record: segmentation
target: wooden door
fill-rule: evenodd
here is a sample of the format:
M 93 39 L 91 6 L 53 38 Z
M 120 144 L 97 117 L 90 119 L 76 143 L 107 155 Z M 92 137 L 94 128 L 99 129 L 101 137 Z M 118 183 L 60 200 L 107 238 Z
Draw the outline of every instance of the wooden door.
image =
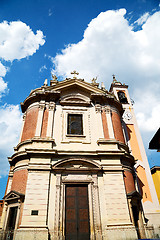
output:
M 5 239 L 9 239 L 11 240 L 13 239 L 15 227 L 17 216 L 18 207 L 10 207 L 9 212 L 7 224 L 6 230 L 6 234 Z
M 65 232 L 66 240 L 88 240 L 90 239 L 89 218 L 89 214 L 88 193 L 88 185 L 66 185 L 66 192 L 65 219 Z

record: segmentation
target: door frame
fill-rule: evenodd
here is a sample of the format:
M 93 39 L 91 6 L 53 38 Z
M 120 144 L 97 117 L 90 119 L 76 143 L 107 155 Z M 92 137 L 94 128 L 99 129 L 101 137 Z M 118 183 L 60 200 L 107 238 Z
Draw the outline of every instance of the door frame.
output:
M 88 187 L 88 183 L 73 183 L 69 184 L 71 183 L 66 183 L 65 186 L 65 195 L 66 193 L 66 187 L 70 186 L 74 187 L 75 184 L 75 187 L 81 186 L 85 186 L 87 187 L 87 191 L 88 197 L 87 195 L 88 205 L 88 216 L 89 230 L 88 228 L 89 232 L 89 240 L 90 238 L 91 233 L 90 228 L 90 220 L 89 205 L 89 194 Z M 66 228 L 65 230 L 66 226 L 66 206 L 64 209 L 64 217 L 65 215 L 64 220 L 64 233 L 66 233 Z M 65 205 L 66 203 L 66 195 L 64 196 L 65 200 Z M 76 210 L 78 210 L 77 208 Z
M 52 211 L 52 215 L 48 214 L 49 218 L 49 224 L 50 232 L 54 240 L 61 239 L 65 240 L 65 188 L 67 184 L 87 184 L 88 186 L 89 213 L 90 225 L 90 240 L 102 239 L 102 231 L 101 216 L 100 205 L 99 192 L 98 181 L 99 171 L 101 174 L 102 170 L 100 165 L 96 162 L 92 160 L 84 158 L 75 158 L 71 158 L 63 159 L 55 163 L 52 167 L 50 193 L 50 197 L 49 212 Z M 50 217 L 54 215 L 53 219 Z
M 5 231 L 7 231 L 8 217 L 9 217 L 10 209 L 13 207 L 17 207 L 18 209 L 17 208 L 17 213 L 15 223 L 15 227 L 13 231 L 14 231 L 13 234 L 13 239 L 15 239 L 15 234 L 18 227 L 18 225 L 20 214 L 20 204 L 19 202 L 17 203 L 9 204 L 6 209 L 6 213 L 3 229 Z
M 98 212 L 98 217 L 100 217 L 99 210 L 99 206 L 97 209 L 96 205 L 97 201 L 96 200 L 94 196 L 93 198 L 94 192 L 93 194 L 94 188 L 94 183 L 92 180 L 86 181 L 77 181 L 73 180 L 75 181 L 63 181 L 61 187 L 62 185 L 61 190 L 61 209 L 64 209 L 60 212 L 63 214 L 60 214 L 60 226 L 62 222 L 62 238 L 65 239 L 65 210 L 66 212 L 65 201 L 66 197 L 65 195 L 66 189 L 66 185 L 78 185 L 76 184 L 88 185 L 88 196 L 89 212 L 89 216 L 90 234 L 90 240 L 94 240 L 96 235 L 95 230 L 96 226 L 96 222 L 98 225 L 100 221 L 100 219 L 97 219 L 97 214 Z

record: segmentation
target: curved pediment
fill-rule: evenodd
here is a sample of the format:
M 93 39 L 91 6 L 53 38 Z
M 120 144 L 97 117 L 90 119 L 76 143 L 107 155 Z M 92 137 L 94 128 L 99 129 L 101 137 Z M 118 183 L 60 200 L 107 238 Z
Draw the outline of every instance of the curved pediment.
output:
M 84 95 L 79 93 L 70 93 L 70 94 L 63 96 L 60 100 L 60 104 L 63 105 L 79 105 L 86 106 L 90 105 L 91 101 L 90 100 L 87 96 Z
M 64 159 L 59 161 L 54 165 L 53 165 L 52 169 L 58 170 L 62 169 L 69 170 L 100 170 L 103 168 L 100 165 L 93 160 L 79 159 Z

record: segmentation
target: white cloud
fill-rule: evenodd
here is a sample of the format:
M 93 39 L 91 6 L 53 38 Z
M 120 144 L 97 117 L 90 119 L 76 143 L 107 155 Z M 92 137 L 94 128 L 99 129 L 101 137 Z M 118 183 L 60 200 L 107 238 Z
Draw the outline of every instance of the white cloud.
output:
M 139 100 L 136 105 L 136 112 L 138 124 L 142 132 L 151 132 L 153 133 L 157 131 L 160 126 L 160 96 L 156 95 L 154 95 L 154 92 L 148 91 L 143 92 L 139 90 L 138 91 L 139 93 L 137 96 L 138 101 Z M 140 94 L 142 96 L 138 97 L 138 96 Z M 146 108 L 143 107 L 146 106 Z
M 0 77 L 4 77 L 6 74 L 8 70 L 7 66 L 6 68 L 0 61 Z
M 46 65 L 43 65 L 39 70 L 39 72 L 42 72 L 47 69 Z
M 44 36 L 41 30 L 36 31 L 35 35 L 31 28 L 24 23 L 20 21 L 9 22 L 5 21 L 0 24 L 0 58 L 3 62 L 3 65 L 0 61 L 0 98 L 8 91 L 7 84 L 3 79 L 9 69 L 6 65 L 5 67 L 6 61 L 10 61 L 17 60 L 31 56 L 45 43 Z M 21 113 L 19 107 L 14 105 L 9 105 L 5 104 L 4 106 L 0 106 L 0 165 L 1 163 L 0 175 L 4 175 L 7 174 L 8 168 L 8 163 L 7 156 L 10 156 L 13 152 L 13 146 L 17 146 L 16 145 L 18 141 L 21 124 Z
M 135 107 L 141 131 L 150 131 L 151 137 L 160 125 L 160 101 L 159 97 L 160 87 L 160 20 L 160 12 L 155 12 L 152 16 L 147 13 L 137 20 L 137 23 L 142 25 L 140 30 L 136 31 L 125 17 L 126 11 L 124 8 L 117 11 L 108 11 L 100 13 L 98 16 L 89 23 L 82 40 L 76 44 L 70 44 L 62 50 L 61 54 L 57 54 L 53 60 L 53 72 L 60 76 L 68 76 L 73 69 L 77 70 L 80 74 L 79 76 L 88 81 L 98 75 L 98 80 L 104 82 L 108 89 L 110 85 L 112 73 L 117 74 L 116 78 L 120 81 L 129 85 L 129 89 L 131 96 L 136 102 Z
M 62 54 L 57 54 L 53 61 L 55 65 L 55 70 L 58 75 L 68 75 L 72 69 L 76 69 L 88 80 L 94 76 L 98 75 L 100 80 L 105 82 L 110 78 L 113 73 L 117 73 L 119 78 L 123 81 L 130 82 L 134 77 L 134 81 L 143 83 L 143 79 L 148 78 L 154 75 L 160 74 L 160 54 L 159 56 L 160 46 L 159 42 L 160 38 L 159 30 L 160 20 L 160 14 L 159 12 L 149 17 L 145 24 L 143 24 L 141 31 L 134 31 L 124 16 L 126 12 L 125 8 L 118 11 L 108 11 L 100 14 L 90 22 L 84 33 L 83 39 L 76 44 L 71 44 L 62 50 Z
M 0 76 L 0 100 L 2 96 L 7 92 L 8 92 L 8 89 L 6 81 L 5 83 L 4 81 Z
M 1 107 L 0 108 L 0 154 L 0 164 L 1 166 L 0 171 L 0 175 L 6 175 L 9 168 L 7 157 L 14 153 L 13 152 L 13 146 L 16 146 L 20 133 L 21 124 L 22 120 L 21 112 L 18 105 L 5 105 Z
M 134 24 L 137 23 L 139 25 L 141 25 L 145 23 L 148 18 L 149 18 L 150 14 L 148 12 L 144 14 L 139 18 L 139 19 L 134 22 Z
M 2 59 L 4 63 L 0 62 L 0 98 L 7 92 L 8 92 L 7 84 L 3 79 L 9 69 L 6 65 L 5 67 L 6 61 L 12 61 L 17 59 L 21 59 L 32 55 L 39 49 L 39 46 L 44 44 L 45 42 L 43 33 L 39 30 L 38 30 L 35 35 L 34 32 L 24 23 L 20 21 L 16 21 L 10 22 L 5 21 L 1 23 L 0 24 L 0 59 Z
M 36 31 L 36 34 L 31 30 L 29 26 L 28 26 L 24 23 L 20 21 L 16 21 L 10 22 L 5 21 L 1 23 L 0 24 L 0 58 L 1 58 L 7 61 L 12 61 L 16 59 L 21 59 L 34 54 L 39 48 L 39 46 L 44 44 L 45 42 L 43 33 L 39 30 Z
M 49 9 L 48 14 L 49 17 L 52 16 L 53 13 L 51 9 Z
M 5 76 L 8 70 L 7 66 L 6 68 L 0 61 L 0 100 L 2 96 L 7 92 L 8 92 L 8 89 L 7 84 L 3 79 L 2 77 L 6 77 Z

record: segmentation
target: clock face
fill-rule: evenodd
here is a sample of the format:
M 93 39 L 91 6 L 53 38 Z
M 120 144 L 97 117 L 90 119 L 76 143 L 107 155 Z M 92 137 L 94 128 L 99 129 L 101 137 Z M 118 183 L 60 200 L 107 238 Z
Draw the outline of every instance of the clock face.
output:
M 125 111 L 123 115 L 123 116 L 126 120 L 130 120 L 132 117 L 132 113 L 131 115 L 130 111 Z

